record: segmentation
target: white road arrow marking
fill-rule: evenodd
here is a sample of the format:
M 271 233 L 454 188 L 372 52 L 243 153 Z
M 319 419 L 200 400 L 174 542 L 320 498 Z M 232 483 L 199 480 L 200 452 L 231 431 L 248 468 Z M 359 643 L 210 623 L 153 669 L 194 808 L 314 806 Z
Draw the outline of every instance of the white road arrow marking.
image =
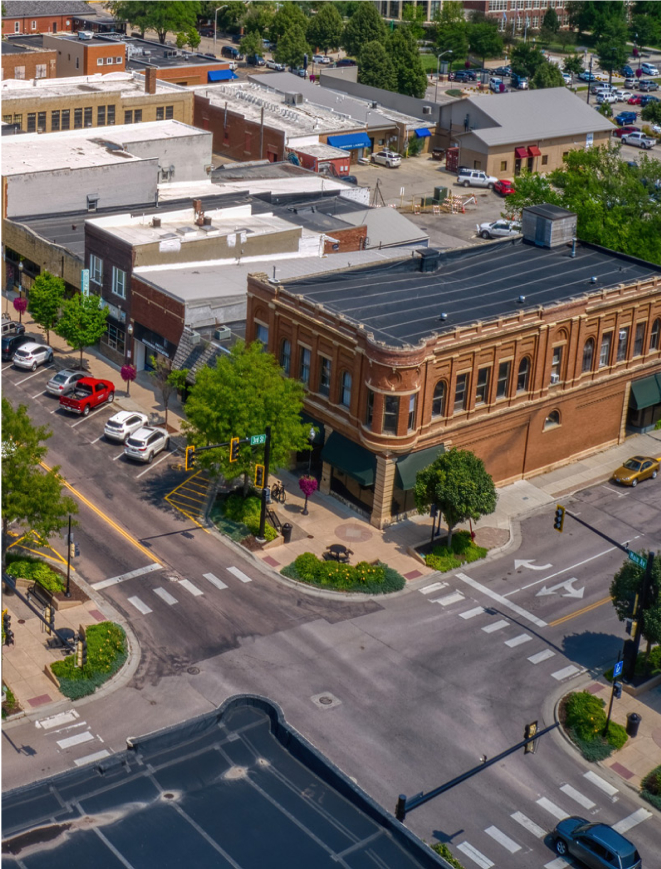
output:
M 585 589 L 585 586 L 578 589 L 573 588 L 573 582 L 579 581 L 574 577 L 549 588 L 544 586 L 536 594 L 536 596 L 542 596 L 554 594 L 561 588 L 565 588 L 567 592 L 562 594 L 563 597 L 579 598 L 583 598 Z
M 526 567 L 533 570 L 543 570 L 550 569 L 552 566 L 551 562 L 545 565 L 537 565 L 532 563 L 536 560 L 534 559 L 516 560 L 515 558 L 514 565 L 514 569 L 517 570 L 521 567 Z

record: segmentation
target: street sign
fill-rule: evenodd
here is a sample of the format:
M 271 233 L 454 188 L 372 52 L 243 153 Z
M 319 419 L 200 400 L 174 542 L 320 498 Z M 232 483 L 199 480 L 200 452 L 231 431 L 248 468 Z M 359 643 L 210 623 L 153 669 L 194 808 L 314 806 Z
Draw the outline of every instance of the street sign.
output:
M 89 296 L 90 273 L 89 269 L 81 269 L 81 294 L 84 296 Z
M 266 442 L 266 434 L 261 434 L 254 436 L 250 436 L 250 445 L 253 446 L 267 443 Z
M 636 564 L 638 566 L 644 569 L 647 567 L 647 559 L 643 556 L 629 550 L 628 555 L 629 560 Z
M 613 676 L 613 680 L 617 679 L 621 675 L 623 671 L 624 661 L 619 661 L 614 665 Z

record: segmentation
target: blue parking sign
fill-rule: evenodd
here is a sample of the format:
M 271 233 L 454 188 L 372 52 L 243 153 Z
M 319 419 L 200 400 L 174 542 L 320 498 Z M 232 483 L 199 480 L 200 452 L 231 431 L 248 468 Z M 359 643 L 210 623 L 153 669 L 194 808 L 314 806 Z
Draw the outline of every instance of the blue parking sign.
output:
M 613 679 L 615 679 L 621 675 L 623 671 L 623 667 L 624 661 L 619 661 L 614 665 L 613 675 Z

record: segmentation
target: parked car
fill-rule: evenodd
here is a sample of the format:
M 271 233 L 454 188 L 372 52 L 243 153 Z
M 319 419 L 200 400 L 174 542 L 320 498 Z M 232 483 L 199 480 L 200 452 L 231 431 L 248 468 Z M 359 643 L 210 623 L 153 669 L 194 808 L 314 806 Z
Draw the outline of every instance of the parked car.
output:
M 371 162 L 393 168 L 399 167 L 401 164 L 401 156 L 393 151 L 387 150 L 382 150 L 371 155 Z
M 512 182 L 508 180 L 498 180 L 494 185 L 493 190 L 503 196 L 507 196 L 512 194 L 516 192 Z
M 614 471 L 611 479 L 615 482 L 634 487 L 641 481 L 651 478 L 655 479 L 659 471 L 659 461 L 655 458 L 637 455 L 629 459 Z
M 313 55 L 313 61 L 318 64 L 324 65 L 328 65 L 332 63 L 332 59 L 326 55 Z
M 571 73 L 567 72 L 562 72 L 562 75 L 565 82 L 565 84 L 570 85 L 573 83 L 573 77 Z
M 646 62 L 641 63 L 641 70 L 643 74 L 656 77 L 660 75 L 658 68 L 654 64 Z
M 527 77 L 512 73 L 511 78 L 511 84 L 512 88 L 521 89 L 528 89 L 529 87 L 528 79 Z
M 659 98 L 649 94 L 647 94 L 643 96 L 642 95 L 640 104 L 642 109 L 649 104 L 653 102 L 659 102 Z
M 618 89 L 614 91 L 614 95 L 618 102 L 626 102 L 635 95 L 631 91 L 624 89 Z
M 636 121 L 637 117 L 637 113 L 634 111 L 623 111 L 614 117 L 615 123 L 619 126 L 624 126 L 632 124 Z
M 286 66 L 273 60 L 266 60 L 266 68 L 278 71 L 286 71 Z
M 298 68 L 290 67 L 290 72 L 293 74 L 298 76 L 302 78 L 306 78 L 307 76 L 307 72 L 305 68 Z
M 459 82 L 463 82 L 476 81 L 477 77 L 476 73 L 471 70 L 458 70 L 451 74 L 454 81 Z
M 52 363 L 53 359 L 53 350 L 47 345 L 39 344 L 33 341 L 29 341 L 22 344 L 16 351 L 13 357 L 13 363 L 16 367 L 35 371 L 39 365 Z
M 209 26 L 199 27 L 198 31 L 201 37 L 214 38 L 214 28 Z
M 344 58 L 335 62 L 337 63 L 334 65 L 337 67 L 355 66 L 358 64 L 355 60 L 348 58 Z
M 228 59 L 237 61 L 243 59 L 243 55 L 239 51 L 238 49 L 232 46 L 224 45 L 221 50 L 221 56 Z
M 87 375 L 83 372 L 67 369 L 58 372 L 54 377 L 50 379 L 46 385 L 46 391 L 51 394 L 57 396 L 66 395 L 73 391 L 77 383 Z
M 12 360 L 15 353 L 21 345 L 31 342 L 31 338 L 23 333 L 17 334 L 10 334 L 8 335 L 2 335 L 2 347 L 1 351 L 2 361 L 8 361 Z
M 620 75 L 626 78 L 633 78 L 635 75 L 634 70 L 628 65 L 624 65 L 619 71 Z
M 630 105 L 640 105 L 641 103 L 642 97 L 639 95 L 633 95 L 628 101 L 629 106 Z
M 73 391 L 68 395 L 60 397 L 60 407 L 65 410 L 85 416 L 89 414 L 90 410 L 106 402 L 113 403 L 115 395 L 115 388 L 113 382 L 89 377 L 84 377 L 76 383 Z
M 125 445 L 124 454 L 127 458 L 151 464 L 155 455 L 169 447 L 169 437 L 168 433 L 164 428 L 160 428 L 149 426 L 143 426 L 131 434 L 127 440 Z
M 264 49 L 269 50 L 273 47 L 272 46 L 271 42 L 267 39 L 263 39 L 262 41 L 262 45 Z
M 507 77 L 511 76 L 512 71 L 510 66 L 503 66 L 502 67 L 498 67 L 493 70 L 493 73 L 498 76 Z
M 477 225 L 477 234 L 484 239 L 491 239 L 514 236 L 521 233 L 521 224 L 510 220 L 501 219 L 493 222 L 487 222 Z
M 19 335 L 25 333 L 25 326 L 21 323 L 11 320 L 6 314 L 2 314 L 2 336 L 11 335 Z
M 605 84 L 601 82 L 598 82 L 590 87 L 590 93 L 597 95 L 605 93 L 610 93 L 615 91 L 616 87 L 612 85 Z
M 497 93 L 504 92 L 505 88 L 504 83 L 501 78 L 497 77 L 493 77 L 490 79 L 489 86 L 491 91 Z
M 586 70 L 582 71 L 584 72 L 579 73 L 578 77 L 580 80 L 588 82 L 597 81 L 597 76 L 592 73 Z
M 642 132 L 632 132 L 634 133 L 626 134 L 621 137 L 622 144 L 628 144 L 648 150 L 655 146 L 656 142 L 656 139 L 649 137 Z
M 611 93 L 604 93 L 598 95 L 596 99 L 598 105 L 608 104 L 612 105 L 618 101 L 615 95 Z
M 590 869 L 642 869 L 642 861 L 636 848 L 631 842 L 607 824 L 591 823 L 581 817 L 573 816 L 564 819 L 557 824 L 553 832 L 556 851 L 561 856 L 576 856 Z
M 476 170 L 469 170 L 468 172 L 464 173 L 457 177 L 457 183 L 465 187 L 473 186 L 476 187 L 493 188 L 498 179 L 492 176 L 487 175 L 484 171 Z
M 256 55 L 248 55 L 246 58 L 246 62 L 248 65 L 260 67 L 265 66 L 266 62 L 262 56 Z
M 629 78 L 626 78 L 624 83 L 624 87 L 631 90 L 635 88 L 636 86 L 637 81 L 635 77 L 630 77 L 632 78 L 627 77 Z
M 106 424 L 104 430 L 104 434 L 106 439 L 125 443 L 129 436 L 149 423 L 148 415 L 132 411 L 120 411 L 109 419 Z
M 657 82 L 649 80 L 640 80 L 638 83 L 638 90 L 641 92 L 647 92 L 657 90 L 660 88 Z
M 614 131 L 613 135 L 620 138 L 624 135 L 635 132 L 640 132 L 641 128 L 634 125 L 627 125 L 618 128 Z

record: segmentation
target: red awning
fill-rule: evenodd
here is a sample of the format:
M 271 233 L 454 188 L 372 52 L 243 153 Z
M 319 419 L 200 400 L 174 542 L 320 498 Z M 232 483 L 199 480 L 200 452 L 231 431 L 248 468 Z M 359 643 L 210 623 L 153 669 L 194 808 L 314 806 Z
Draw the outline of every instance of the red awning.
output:
M 520 159 L 524 159 L 528 157 L 528 147 L 519 147 L 515 149 L 515 157 Z
M 541 156 L 541 152 L 539 148 L 536 146 L 529 146 L 528 149 L 528 156 L 534 157 Z

